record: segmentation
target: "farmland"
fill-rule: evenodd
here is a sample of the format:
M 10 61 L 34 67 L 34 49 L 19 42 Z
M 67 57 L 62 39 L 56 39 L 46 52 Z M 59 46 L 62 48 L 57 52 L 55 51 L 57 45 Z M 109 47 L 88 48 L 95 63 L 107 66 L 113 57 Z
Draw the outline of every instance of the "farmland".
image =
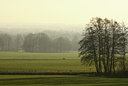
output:
M 33 73 L 44 72 L 84 72 L 95 71 L 94 67 L 85 67 L 85 65 L 82 65 L 80 61 L 80 58 L 78 57 L 78 53 L 74 52 L 75 53 L 14 53 L 16 52 L 9 53 L 1 52 L 0 55 L 0 72 L 8 73 L 9 72 L 13 73 L 17 72 L 21 73 L 25 72 L 29 73 L 29 72 Z
M 78 57 L 78 53 L 77 52 L 67 53 L 24 53 L 20 52 L 22 53 L 18 52 L 0 52 L 0 59 L 64 59 L 62 58 L 69 59 L 81 59 Z
M 78 56 L 78 53 L 75 52 L 71 53 L 26 53 L 8 52 L 1 52 L 0 55 L 0 73 L 36 73 L 37 75 L 4 75 L 0 75 L 0 86 L 40 86 L 121 86 L 126 86 L 128 85 L 127 81 L 128 79 L 126 78 L 108 78 L 103 76 L 98 77 L 85 75 L 38 75 L 38 74 L 38 73 L 51 72 L 49 73 L 60 72 L 94 72 L 95 70 L 95 68 L 93 66 L 89 67 L 86 66 L 81 64 L 80 59 Z
M 126 86 L 128 85 L 128 81 L 127 83 L 128 79 L 126 78 L 113 78 L 97 77 L 90 77 L 83 75 L 74 75 L 76 76 L 72 75 L 25 75 L 27 76 L 23 75 L 0 75 L 0 85 L 3 86 Z

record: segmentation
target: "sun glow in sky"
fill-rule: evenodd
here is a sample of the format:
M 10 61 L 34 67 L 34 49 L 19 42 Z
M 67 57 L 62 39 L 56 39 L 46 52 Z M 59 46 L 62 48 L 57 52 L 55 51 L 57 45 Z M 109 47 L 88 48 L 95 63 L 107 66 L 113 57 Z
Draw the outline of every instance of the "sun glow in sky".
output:
M 25 24 L 29 23 L 42 24 L 66 24 L 77 25 L 75 24 L 82 25 L 88 23 L 91 18 L 99 16 L 98 17 L 114 19 L 118 21 L 123 21 L 127 23 L 128 23 L 128 0 L 0 0 L 0 23 L 10 23 L 21 24 L 19 23 Z

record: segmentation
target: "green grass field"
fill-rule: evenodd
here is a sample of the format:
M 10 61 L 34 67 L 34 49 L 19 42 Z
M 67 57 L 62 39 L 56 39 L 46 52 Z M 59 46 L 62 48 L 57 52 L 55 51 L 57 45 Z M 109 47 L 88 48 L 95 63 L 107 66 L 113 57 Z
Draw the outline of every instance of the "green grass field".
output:
M 12 72 L 10 73 L 17 72 L 28 72 L 26 73 L 33 72 L 37 73 L 40 72 L 70 72 L 68 71 L 77 72 L 83 72 L 87 71 L 87 72 L 91 71 L 95 71 L 96 70 L 92 67 L 86 67 L 83 65 L 81 65 L 80 58 L 78 57 L 78 53 L 17 53 L 13 52 L 11 53 L 1 52 L 0 55 L 0 72 Z
M 25 53 L 7 52 L 0 52 L 0 74 L 1 72 L 8 73 L 31 73 L 50 72 L 86 72 L 95 71 L 95 69 L 93 66 L 89 67 L 85 66 L 86 65 L 81 65 L 80 58 L 78 57 L 78 53 L 74 52 L 75 53 Z M 128 79 L 126 78 L 106 78 L 102 76 L 103 77 L 92 77 L 85 75 L 0 75 L 0 86 L 128 86 Z
M 20 53 L 16 52 L 0 52 L 0 59 L 64 59 L 62 58 L 69 59 L 81 59 L 78 57 L 78 53 L 77 52 L 69 53 L 22 53 L 18 52 Z
M 22 75 L 0 75 L 0 85 L 3 86 L 128 86 L 128 79 L 126 78 L 113 78 L 97 77 L 89 77 L 85 75 L 74 75 L 76 76 L 72 75 L 26 75 L 28 76 Z

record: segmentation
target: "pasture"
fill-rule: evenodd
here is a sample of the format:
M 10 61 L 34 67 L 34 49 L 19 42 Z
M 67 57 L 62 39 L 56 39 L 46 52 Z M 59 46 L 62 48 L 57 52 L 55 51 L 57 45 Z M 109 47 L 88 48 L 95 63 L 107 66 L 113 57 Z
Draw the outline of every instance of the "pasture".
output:
M 97 77 L 89 77 L 85 75 L 74 75 L 76 76 L 72 75 L 0 75 L 0 85 L 3 86 L 128 86 L 128 81 L 127 83 L 128 79 L 126 78 L 113 78 Z
M 77 52 L 67 53 L 29 53 L 15 52 L 0 52 L 0 59 L 64 59 L 62 58 L 69 59 L 81 59 L 78 57 L 78 53 Z
M 25 53 L 7 52 L 0 52 L 0 73 L 35 73 L 52 72 L 50 73 L 59 72 L 95 72 L 95 68 L 93 66 L 89 67 L 86 66 L 81 64 L 80 59 L 78 56 L 78 53 L 75 52 L 71 53 Z M 0 75 L 0 86 L 127 86 L 128 84 L 128 79 L 126 78 L 108 78 L 103 76 L 97 77 L 85 75 Z
M 85 67 L 85 65 L 82 65 L 80 61 L 80 58 L 78 57 L 78 53 L 74 52 L 75 53 L 23 53 L 7 52 L 1 52 L 0 55 L 0 72 L 9 73 L 7 72 L 16 73 L 25 73 L 23 72 L 28 73 L 32 73 L 49 72 L 86 72 L 95 71 L 95 68 L 93 67 Z

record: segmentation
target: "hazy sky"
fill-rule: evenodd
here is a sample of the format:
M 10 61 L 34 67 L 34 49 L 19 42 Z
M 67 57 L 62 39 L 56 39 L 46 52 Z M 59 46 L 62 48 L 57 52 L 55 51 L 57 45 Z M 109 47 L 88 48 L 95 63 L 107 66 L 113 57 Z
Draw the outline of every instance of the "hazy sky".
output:
M 0 0 L 0 23 L 7 23 L 26 24 L 48 24 L 55 24 L 78 25 L 83 25 L 89 22 L 89 21 L 92 17 L 96 17 L 96 16 L 104 18 L 106 17 L 112 19 L 110 18 L 115 19 L 119 21 L 123 21 L 127 23 L 128 23 L 128 0 Z

